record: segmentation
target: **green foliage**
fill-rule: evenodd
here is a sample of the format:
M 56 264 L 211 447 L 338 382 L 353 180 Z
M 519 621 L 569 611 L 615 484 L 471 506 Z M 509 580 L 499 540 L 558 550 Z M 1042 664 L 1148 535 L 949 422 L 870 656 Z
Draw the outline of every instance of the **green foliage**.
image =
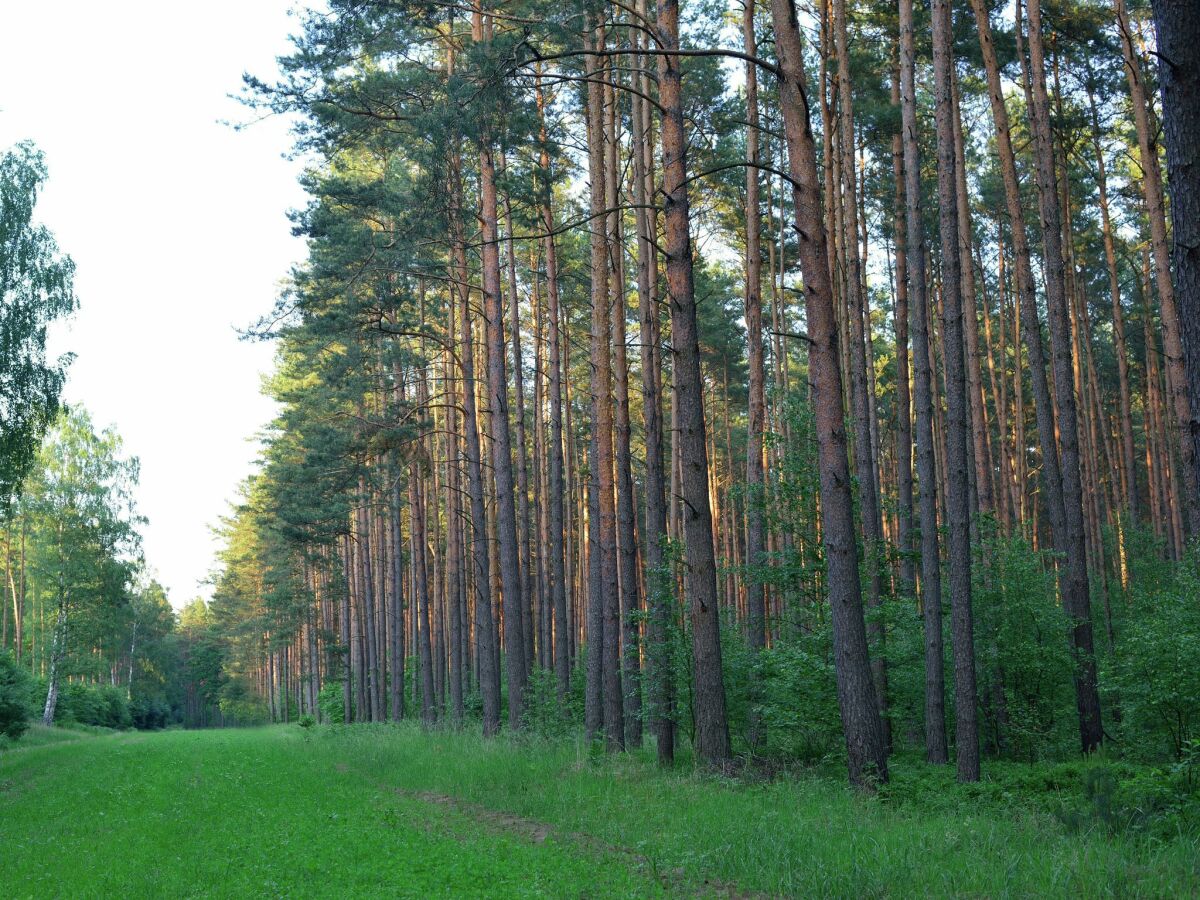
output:
M 8 651 L 0 650 L 0 733 L 15 741 L 21 737 L 28 727 L 28 721 L 32 714 L 30 698 L 32 680 L 25 669 L 19 665 Z
M 78 724 L 118 729 L 127 729 L 134 726 L 134 718 L 124 689 L 111 685 L 98 685 L 80 681 L 73 681 L 62 685 L 55 711 L 55 724 Z
M 525 729 L 541 737 L 561 738 L 573 733 L 577 730 L 580 719 L 572 716 L 572 706 L 559 704 L 557 693 L 557 679 L 552 669 L 535 668 L 529 678 L 524 698 L 525 708 L 523 723 Z M 579 677 L 574 681 L 583 682 Z
M 219 701 L 219 708 L 227 723 L 236 726 L 250 726 L 263 724 L 271 720 L 270 713 L 264 700 L 253 691 L 243 678 L 232 678 L 223 687 Z
M 14 495 L 18 493 L 26 475 L 34 467 L 42 437 L 57 415 L 69 356 L 52 361 L 45 356 L 48 324 L 73 312 L 77 303 L 73 288 L 74 265 L 70 258 L 60 254 L 52 233 L 32 220 L 39 192 L 48 176 L 43 155 L 32 143 L 24 142 L 0 154 L 0 334 L 4 350 L 0 355 L 0 384 L 4 384 L 0 416 L 0 519 L 8 516 Z
M 1068 644 L 1069 622 L 1057 599 L 1052 561 L 1034 551 L 1022 537 L 1015 535 L 1007 539 L 991 532 L 991 522 L 979 524 L 985 535 L 976 550 L 973 571 L 973 598 L 975 607 L 977 656 L 983 723 L 994 750 L 1025 760 L 1069 757 L 1077 750 L 1078 736 L 1073 687 L 1074 665 Z
M 321 688 L 318 695 L 317 704 L 325 723 L 332 724 L 340 724 L 344 722 L 345 711 L 344 694 L 344 687 L 342 681 L 327 681 Z
M 136 697 L 129 703 L 129 710 L 133 726 L 140 730 L 159 730 L 168 726 L 174 719 L 174 711 L 163 699 L 155 697 Z
M 1181 761 L 1200 733 L 1200 549 L 1193 549 L 1188 558 L 1171 573 L 1170 577 L 1144 585 L 1140 579 L 1134 580 L 1115 653 L 1105 661 L 1102 680 L 1112 704 L 1120 709 L 1119 734 L 1132 751 L 1159 758 L 1166 751 Z
M 835 691 L 830 628 L 824 625 L 779 640 L 755 654 L 750 649 L 743 630 L 732 623 L 725 623 L 722 634 L 722 648 L 731 732 L 734 736 L 748 734 L 752 706 L 757 712 L 765 740 L 756 754 L 773 759 L 809 763 L 816 762 L 839 750 L 841 743 L 841 726 Z M 752 686 L 757 692 L 757 700 L 752 700 Z

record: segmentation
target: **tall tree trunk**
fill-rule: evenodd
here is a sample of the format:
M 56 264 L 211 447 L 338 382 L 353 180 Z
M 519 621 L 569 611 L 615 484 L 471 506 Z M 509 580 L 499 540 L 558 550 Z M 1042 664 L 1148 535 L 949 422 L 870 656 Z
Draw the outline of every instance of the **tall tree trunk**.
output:
M 901 106 L 906 208 L 906 227 L 910 280 L 910 321 L 912 334 L 916 431 L 917 476 L 919 485 L 921 560 L 921 591 L 924 629 L 924 654 L 925 670 L 924 713 L 926 761 L 944 764 L 948 757 L 945 725 L 944 666 L 939 538 L 937 526 L 937 481 L 934 438 L 933 377 L 929 337 L 929 312 L 924 231 L 921 208 L 920 162 L 915 87 L 915 47 L 912 0 L 899 0 Z
M 416 634 L 418 654 L 422 720 L 426 726 L 434 725 L 437 717 L 435 701 L 431 631 L 430 598 L 428 579 L 426 512 L 421 470 L 415 460 L 410 467 L 409 502 L 410 517 L 411 557 L 416 590 L 414 611 L 417 618 Z
M 623 241 L 620 190 L 621 186 L 618 95 L 619 83 L 617 70 L 610 68 L 611 84 L 606 83 L 605 90 L 608 108 L 605 126 L 606 142 L 605 192 L 608 221 L 609 298 L 613 355 L 613 403 L 617 557 L 620 592 L 618 615 L 621 638 L 621 656 L 619 672 L 623 691 L 623 724 L 625 745 L 639 748 L 642 743 L 640 650 L 639 621 L 641 608 L 631 454 L 631 428 L 629 404 L 629 371 L 626 342 L 626 308 Z
M 973 236 L 966 178 L 964 142 L 957 77 L 953 77 L 952 84 L 954 148 L 956 164 L 956 193 L 962 297 L 962 317 L 967 369 L 967 392 L 969 408 L 969 423 L 973 439 L 972 452 L 979 513 L 989 515 L 995 513 L 991 452 L 979 348 L 978 321 L 978 302 L 973 263 Z
M 901 593 L 907 597 L 915 596 L 916 576 L 913 554 L 913 526 L 914 496 L 912 462 L 913 443 L 908 335 L 910 314 L 908 248 L 905 214 L 905 183 L 903 133 L 902 126 L 893 136 L 892 151 L 895 190 L 894 205 L 895 306 L 896 400 L 897 431 L 896 440 L 898 508 L 896 541 L 900 555 L 899 565 Z M 901 105 L 899 62 L 892 80 L 892 104 L 899 109 Z M 899 57 L 899 37 L 896 50 Z
M 553 185 L 545 120 L 545 104 L 539 79 L 537 90 L 539 129 L 540 214 L 545 235 L 543 239 L 546 271 L 550 427 L 549 450 L 549 523 L 551 538 L 549 547 L 551 592 L 554 622 L 554 666 L 560 703 L 564 701 L 569 689 L 570 667 L 564 547 L 565 534 L 563 456 L 563 417 L 562 364 L 557 253 L 554 235 L 554 218 L 552 205 Z
M 475 369 L 475 352 L 469 304 L 470 289 L 462 217 L 461 171 L 456 156 L 452 161 L 450 193 L 452 242 L 451 280 L 458 298 L 461 345 L 459 361 L 462 370 L 464 431 L 472 532 L 475 631 L 478 675 L 482 703 L 483 731 L 486 736 L 497 734 L 500 726 L 500 671 L 495 667 L 494 627 L 490 581 L 491 568 L 482 472 L 482 452 L 477 413 Z
M 608 750 L 623 749 L 624 737 L 619 662 L 619 584 L 617 559 L 613 429 L 610 292 L 609 286 L 612 276 L 608 241 L 606 103 L 612 92 L 605 87 L 608 73 L 598 52 L 604 49 L 603 27 L 598 24 L 589 29 L 588 85 L 587 98 L 591 223 L 591 370 L 592 440 L 594 457 L 591 470 L 595 516 L 589 523 L 592 553 L 598 558 L 597 578 L 589 595 L 589 621 L 599 628 L 588 633 L 589 673 L 596 654 L 599 658 L 601 717 Z
M 958 779 L 967 782 L 978 781 L 980 773 L 971 583 L 970 509 L 967 441 L 970 415 L 964 342 L 957 169 L 955 146 L 956 119 L 953 101 L 953 32 L 949 0 L 933 0 L 933 45 L 937 133 L 938 191 L 941 250 L 944 362 L 946 390 L 946 434 L 948 556 L 952 625 L 952 648 L 955 682 L 955 744 Z
M 759 568 L 764 565 L 765 531 L 763 512 L 764 490 L 765 375 L 761 286 L 762 280 L 761 217 L 759 183 L 760 132 L 758 100 L 757 65 L 747 61 L 746 80 L 747 132 L 746 136 L 745 255 L 744 309 L 748 343 L 749 383 L 746 465 L 746 523 L 745 580 L 747 635 L 751 651 L 761 650 L 766 644 L 765 590 Z M 742 23 L 744 51 L 749 56 L 758 56 L 755 31 L 755 0 L 745 0 Z M 764 740 L 761 717 L 755 705 L 760 702 L 756 686 L 751 701 L 749 741 L 753 750 L 759 748 Z
M 493 473 L 496 496 L 496 524 L 503 609 L 504 643 L 507 677 L 509 728 L 520 729 L 526 674 L 524 654 L 521 571 L 514 494 L 513 461 L 508 408 L 499 250 L 496 174 L 492 136 L 486 128 L 479 138 L 480 211 L 483 311 L 486 326 L 487 396 L 490 413 Z M 475 5 L 472 19 L 472 39 L 490 48 L 490 39 L 485 38 L 485 24 L 481 6 Z
M 529 504 L 529 449 L 526 436 L 524 374 L 520 335 L 521 330 L 512 211 L 510 198 L 506 192 L 504 199 L 509 305 L 513 362 L 513 390 L 516 403 L 515 418 L 517 449 L 517 506 L 519 549 L 522 578 L 522 594 L 521 617 L 526 677 L 532 669 L 534 657 L 533 622 L 532 610 L 534 594 L 533 529 Z
M 834 7 L 838 95 L 840 104 L 838 142 L 842 183 L 842 211 L 845 224 L 843 246 L 845 269 L 847 327 L 852 408 L 855 425 L 854 457 L 859 489 L 859 500 L 868 585 L 867 605 L 871 613 L 867 626 L 868 637 L 874 649 L 871 659 L 872 674 L 885 745 L 891 745 L 890 725 L 887 714 L 887 676 L 882 615 L 882 594 L 881 573 L 883 550 L 882 524 L 871 428 L 873 400 L 868 381 L 865 325 L 866 304 L 858 237 L 859 227 L 852 97 L 848 43 L 847 0 L 835 0 Z
M 391 584 L 392 603 L 390 636 L 391 640 L 391 679 L 389 687 L 390 713 L 393 721 L 400 721 L 404 716 L 404 613 L 404 603 L 403 594 L 404 576 L 402 563 L 400 465 L 398 460 L 394 460 L 390 493 L 389 526 L 391 551 L 388 577 Z
M 660 0 L 657 11 L 658 41 L 665 54 L 659 57 L 659 94 L 662 111 L 662 148 L 664 212 L 664 232 L 678 418 L 674 449 L 680 461 L 687 579 L 686 593 L 692 622 L 693 690 L 697 756 L 706 764 L 719 766 L 729 759 L 731 753 L 723 678 L 712 519 L 708 493 L 708 467 L 694 282 L 687 183 L 686 140 L 682 98 L 680 57 L 669 54 L 679 48 L 679 0 Z
M 1094 652 L 1082 502 L 1081 470 L 1071 342 L 1059 204 L 1051 138 L 1049 107 L 1046 84 L 1040 0 L 1028 0 L 1030 68 L 1031 122 L 1034 140 L 1034 160 L 1043 237 L 1048 316 L 1050 324 L 1061 455 L 1062 491 L 1064 510 L 1067 587 L 1063 595 L 1064 608 L 1072 622 L 1072 635 L 1076 658 L 1076 693 L 1081 743 L 1084 753 L 1097 749 L 1103 737 Z
M 1105 160 L 1101 139 L 1099 116 L 1094 95 L 1089 85 L 1088 98 L 1092 129 L 1092 142 L 1096 160 L 1096 172 L 1105 259 L 1108 274 L 1111 305 L 1114 347 L 1118 368 L 1119 420 L 1126 504 L 1129 526 L 1136 526 L 1139 518 L 1138 497 L 1127 347 L 1119 278 L 1109 206 Z
M 838 699 L 848 754 L 850 783 L 865 787 L 888 778 L 886 746 L 871 674 L 860 583 L 842 404 L 842 394 L 832 287 L 829 270 L 814 141 L 808 116 L 809 103 L 805 93 L 802 47 L 794 0 L 772 0 L 771 6 L 778 59 L 779 86 L 807 311 L 809 350 L 809 377 L 812 385 L 815 429 L 817 435 L 823 543 L 826 555 Z
M 647 625 L 647 695 L 649 719 L 655 736 L 658 761 L 668 767 L 674 760 L 674 676 L 669 630 L 673 619 L 673 581 L 666 569 L 663 543 L 667 537 L 667 518 L 661 377 L 661 340 L 658 304 L 657 211 L 649 202 L 655 196 L 652 106 L 637 95 L 633 96 L 634 191 L 638 228 L 637 255 L 645 461 L 643 552 L 649 614 Z M 642 57 L 639 87 L 647 96 L 650 89 L 649 57 Z M 638 11 L 644 16 L 646 0 L 639 0 Z
M 1182 330 L 1181 339 L 1185 377 L 1190 403 L 1190 415 L 1184 435 L 1185 445 L 1190 437 L 1190 451 L 1184 453 L 1184 462 L 1192 461 L 1187 505 L 1192 514 L 1192 534 L 1200 534 L 1200 379 L 1200 151 L 1197 141 L 1200 130 L 1200 15 L 1189 0 L 1152 0 L 1157 36 L 1160 84 L 1163 98 L 1163 125 L 1172 208 L 1173 254 L 1177 311 Z
M 54 724 L 55 716 L 59 694 L 59 687 L 62 662 L 65 656 L 67 633 L 67 601 L 60 597 L 53 632 L 49 666 L 48 684 L 46 700 L 43 709 L 42 722 L 47 728 Z

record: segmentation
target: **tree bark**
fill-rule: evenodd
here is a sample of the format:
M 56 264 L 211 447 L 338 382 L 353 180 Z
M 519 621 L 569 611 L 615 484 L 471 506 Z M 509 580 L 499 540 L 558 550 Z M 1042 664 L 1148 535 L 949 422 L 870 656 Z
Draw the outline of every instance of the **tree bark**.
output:
M 952 625 L 952 651 L 955 680 L 955 745 L 958 780 L 966 782 L 978 781 L 980 773 L 971 583 L 970 507 L 967 443 L 970 415 L 964 342 L 957 166 L 955 142 L 956 120 L 953 101 L 953 34 L 949 0 L 933 0 L 933 46 L 935 85 L 935 111 L 937 126 L 938 190 L 941 251 L 944 363 L 946 390 L 946 439 L 948 555 Z
M 681 90 L 680 57 L 670 54 L 679 48 L 679 0 L 660 0 L 657 11 L 658 41 L 665 55 L 659 56 L 659 97 L 662 110 L 662 153 L 664 205 L 664 234 L 678 418 L 674 449 L 680 463 L 686 567 L 686 594 L 692 622 L 693 688 L 697 758 L 709 765 L 723 765 L 731 756 L 722 665 L 712 518 L 708 492 L 708 459 L 705 432 L 702 373 L 700 365 L 687 184 L 686 141 Z
M 917 467 L 920 509 L 921 575 L 925 673 L 924 712 L 926 761 L 943 764 L 948 760 L 945 724 L 944 666 L 940 556 L 937 522 L 937 481 L 934 438 L 933 377 L 929 337 L 929 312 L 924 231 L 921 207 L 920 159 L 915 90 L 915 47 L 912 0 L 899 0 L 901 106 L 906 208 L 906 227 L 910 280 L 910 324 L 912 333 Z
M 867 606 L 871 614 L 867 624 L 868 638 L 874 649 L 871 658 L 872 676 L 885 745 L 890 747 L 891 737 L 887 709 L 887 673 L 884 649 L 885 634 L 882 619 L 882 593 L 881 572 L 883 548 L 882 523 L 871 426 L 873 400 L 868 381 L 865 326 L 866 304 L 858 239 L 859 228 L 852 98 L 848 42 L 847 0 L 835 0 L 833 12 L 837 59 L 837 82 L 840 107 L 838 121 L 838 149 L 840 156 L 842 211 L 844 223 L 843 255 L 845 259 L 846 313 L 848 320 L 844 331 L 849 337 L 849 367 L 852 409 L 855 426 L 854 457 L 859 489 L 859 503 L 868 588 Z
M 673 765 L 675 736 L 673 667 L 671 657 L 670 628 L 673 618 L 672 578 L 665 568 L 664 543 L 667 537 L 667 518 L 661 377 L 661 341 L 658 302 L 658 269 L 655 245 L 657 236 L 657 211 L 647 203 L 654 193 L 653 119 L 651 106 L 635 94 L 633 98 L 634 191 L 638 228 L 637 253 L 645 462 L 643 553 L 649 613 L 647 625 L 647 695 L 649 719 L 655 736 L 657 756 L 661 766 Z M 639 87 L 647 96 L 651 85 L 646 69 L 651 60 L 643 55 Z M 645 0 L 639 0 L 638 12 L 644 14 Z
M 1070 618 L 1076 662 L 1075 684 L 1081 743 L 1084 753 L 1098 749 L 1103 737 L 1094 652 L 1082 502 L 1081 469 L 1071 340 L 1059 204 L 1050 127 L 1049 104 L 1047 95 L 1040 0 L 1028 0 L 1030 68 L 1031 114 L 1039 211 L 1042 226 L 1048 314 L 1050 328 L 1061 453 L 1061 464 L 1067 584 L 1063 596 L 1064 608 Z
M 1190 456 L 1192 467 L 1187 505 L 1192 514 L 1192 534 L 1200 534 L 1200 363 L 1200 148 L 1197 143 L 1200 132 L 1200 15 L 1189 0 L 1152 0 L 1157 36 L 1160 84 L 1163 98 L 1163 125 L 1172 209 L 1173 243 L 1172 261 L 1174 266 L 1177 311 L 1180 324 L 1185 380 L 1190 401 L 1190 414 L 1184 434 L 1185 445 L 1190 437 L 1190 453 L 1184 453 L 1185 466 Z
M 1196 179 L 1196 135 L 1187 129 L 1196 122 L 1195 111 L 1189 120 L 1186 107 L 1196 105 L 1196 48 L 1187 46 L 1196 30 L 1196 11 L 1179 0 L 1155 0 L 1153 14 L 1167 25 L 1158 37 L 1166 36 L 1178 61 L 1174 66 L 1163 60 L 1175 58 L 1159 46 L 1159 76 L 1163 78 L 1164 114 L 1166 97 L 1171 96 L 1172 123 L 1164 135 L 1175 147 L 1174 156 L 1168 144 L 1168 166 L 1174 165 L 1182 187 L 1183 208 L 1171 208 L 1171 222 L 1175 229 L 1176 276 L 1187 291 L 1190 317 L 1183 316 L 1175 301 L 1175 284 L 1171 282 L 1171 262 L 1163 196 L 1163 179 L 1148 101 L 1124 0 L 1114 0 L 1136 131 L 1142 172 L 1141 187 L 1146 199 L 1146 214 L 1150 220 L 1150 240 L 1154 261 L 1154 280 L 1163 322 L 1163 357 L 1170 410 L 1174 414 L 1183 479 L 1182 516 L 1187 535 L 1200 534 L 1200 458 L 1195 449 L 1200 436 L 1200 426 L 1194 424 L 1192 403 L 1188 401 L 1188 374 L 1184 365 L 1182 325 L 1187 326 L 1189 337 L 1195 337 L 1200 325 L 1195 325 L 1195 289 L 1200 280 L 1200 226 L 1186 216 L 1196 205 L 1188 206 L 1187 169 L 1192 170 L 1192 185 Z
M 871 673 L 862 603 L 843 413 L 836 324 L 814 143 L 805 92 L 801 36 L 793 0 L 772 0 L 771 7 L 779 66 L 780 105 L 783 118 L 807 311 L 809 366 L 818 448 L 823 543 L 826 555 L 838 700 L 848 754 L 850 783 L 864 787 L 888 780 L 887 755 Z
M 482 451 L 478 424 L 474 357 L 475 351 L 469 304 L 470 287 L 462 220 L 461 173 L 456 154 L 453 159 L 450 190 L 452 243 L 451 282 L 458 297 L 461 346 L 459 353 L 463 388 L 463 422 L 471 513 L 475 595 L 474 608 L 477 668 L 481 693 L 484 735 L 491 736 L 499 731 L 500 682 L 498 669 L 495 665 L 494 627 L 490 583 L 491 568 L 482 472 Z
M 761 285 L 762 281 L 761 216 L 759 184 L 760 135 L 757 66 L 752 62 L 746 62 L 746 103 L 747 113 L 745 193 L 745 261 L 744 308 L 747 333 L 749 382 L 746 465 L 746 526 L 745 579 L 747 635 L 751 651 L 761 650 L 766 644 L 765 590 L 759 568 L 764 565 L 765 529 L 763 516 L 765 404 L 765 377 Z M 758 56 L 755 30 L 755 0 L 743 0 L 743 49 L 748 56 Z M 751 702 L 749 740 L 752 750 L 760 747 L 764 738 L 761 717 L 756 707 L 760 700 L 755 684 Z

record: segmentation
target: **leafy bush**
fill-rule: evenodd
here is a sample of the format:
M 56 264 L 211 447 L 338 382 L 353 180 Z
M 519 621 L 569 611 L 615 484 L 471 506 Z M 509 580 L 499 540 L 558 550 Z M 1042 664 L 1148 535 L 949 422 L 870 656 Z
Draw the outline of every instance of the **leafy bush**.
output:
M 981 523 L 984 534 L 973 568 L 973 592 L 976 620 L 976 649 L 983 738 L 988 739 L 995 753 L 1026 760 L 1068 757 L 1077 750 L 1078 742 L 1073 686 L 1074 664 L 1068 645 L 1069 622 L 1057 599 L 1053 567 L 1018 534 L 1008 538 L 989 533 L 989 521 Z M 947 701 L 953 699 L 948 684 Z M 948 720 L 953 722 L 951 710 L 947 709 Z
M 231 678 L 222 689 L 222 695 L 219 701 L 219 709 L 230 725 L 253 725 L 264 724 L 270 720 L 270 715 L 264 700 L 251 689 L 243 678 Z
M 317 705 L 325 722 L 335 724 L 343 724 L 345 712 L 343 683 L 339 681 L 328 681 L 322 686 L 318 696 Z
M 1195 783 L 1174 768 L 1141 770 L 1128 774 L 1119 765 L 1089 765 L 1082 774 L 1082 793 L 1057 804 L 1052 811 L 1069 831 L 1101 830 L 1113 834 L 1130 834 L 1166 839 L 1182 834 L 1200 834 L 1200 794 Z
M 166 727 L 172 720 L 172 709 L 161 697 L 135 697 L 129 705 L 134 727 L 140 730 L 159 730 Z
M 30 693 L 32 680 L 24 668 L 18 664 L 9 652 L 0 650 L 0 732 L 13 740 L 18 740 L 28 727 L 28 721 L 33 712 L 30 702 Z
M 724 631 L 722 648 L 731 732 L 736 736 L 748 733 L 751 713 L 756 712 L 763 732 L 764 744 L 757 752 L 762 755 L 813 762 L 837 750 L 842 739 L 832 656 L 831 633 L 826 625 L 782 639 L 755 654 L 750 651 L 744 632 L 731 624 Z
M 1111 701 L 1120 707 L 1120 735 L 1132 751 L 1161 758 L 1164 750 L 1180 761 L 1200 733 L 1200 551 L 1193 551 L 1170 579 L 1147 588 L 1135 581 L 1130 595 L 1131 606 L 1124 618 L 1116 652 L 1103 668 L 1104 683 Z
M 125 689 L 112 685 L 96 685 L 78 681 L 61 683 L 55 713 L 55 724 L 79 724 L 121 729 L 133 727 L 134 723 Z
M 541 668 L 535 668 L 529 679 L 524 697 L 525 702 L 524 725 L 532 733 L 542 737 L 560 737 L 573 732 L 576 726 L 569 713 L 569 709 L 565 709 L 558 703 L 556 678 L 552 670 Z

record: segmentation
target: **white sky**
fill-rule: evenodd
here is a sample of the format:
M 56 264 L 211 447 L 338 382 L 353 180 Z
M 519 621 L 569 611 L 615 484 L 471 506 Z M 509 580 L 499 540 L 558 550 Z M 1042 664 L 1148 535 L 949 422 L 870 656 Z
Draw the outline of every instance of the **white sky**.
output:
M 98 426 L 114 425 L 142 466 L 139 507 L 150 523 L 144 530 L 146 558 L 178 607 L 203 594 L 216 545 L 210 533 L 257 454 L 254 434 L 272 417 L 272 402 L 260 395 L 261 375 L 271 369 L 272 345 L 242 343 L 234 332 L 270 309 L 280 280 L 303 254 L 302 242 L 291 236 L 286 211 L 305 203 L 296 179 L 300 166 L 281 157 L 291 144 L 286 123 L 274 118 L 237 133 L 221 121 L 248 119 L 251 113 L 226 95 L 238 92 L 243 70 L 269 78 L 298 21 L 287 16 L 292 0 L 210 0 L 191 4 L 156 0 L 0 0 L 0 150 L 29 137 L 46 153 L 50 176 L 36 212 L 76 263 L 80 312 L 55 338 L 55 349 L 77 353 L 66 391 L 67 401 L 88 407 Z

